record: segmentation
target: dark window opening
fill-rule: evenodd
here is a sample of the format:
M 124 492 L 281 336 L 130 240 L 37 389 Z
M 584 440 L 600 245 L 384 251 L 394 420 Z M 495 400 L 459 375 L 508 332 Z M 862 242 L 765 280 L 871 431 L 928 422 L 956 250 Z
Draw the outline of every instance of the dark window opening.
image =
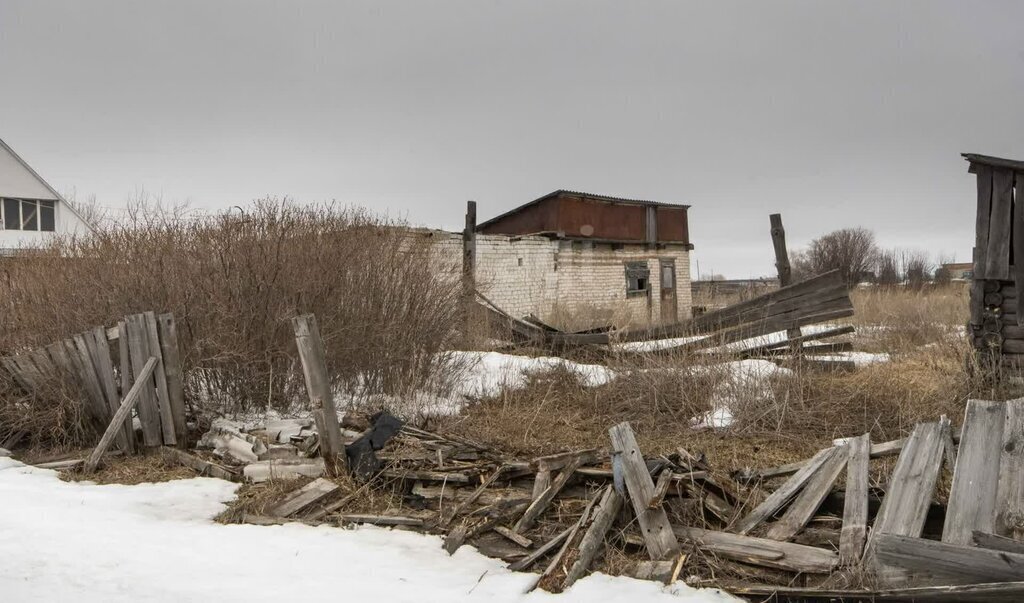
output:
M 647 295 L 650 279 L 650 272 L 646 262 L 629 262 L 625 263 L 626 291 L 627 297 L 643 296 Z
M 55 232 L 55 204 L 51 201 L 40 201 L 39 213 L 40 227 L 40 231 L 51 232 Z
M 20 202 L 16 199 L 3 199 L 2 209 L 3 215 L 3 225 L 5 230 L 19 230 L 21 221 L 20 218 Z
M 34 231 L 38 230 L 38 205 L 36 201 L 22 200 L 21 203 L 21 230 Z

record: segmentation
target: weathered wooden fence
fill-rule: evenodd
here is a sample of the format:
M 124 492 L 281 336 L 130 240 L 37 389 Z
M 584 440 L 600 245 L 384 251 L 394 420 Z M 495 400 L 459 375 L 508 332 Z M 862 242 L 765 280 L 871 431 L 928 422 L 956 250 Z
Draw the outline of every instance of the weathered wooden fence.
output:
M 100 426 L 108 425 L 134 384 L 137 376 L 144 375 L 147 382 L 140 390 L 137 411 L 142 429 L 142 447 L 168 445 L 185 447 L 187 442 L 183 380 L 174 317 L 170 313 L 157 316 L 152 312 L 128 315 L 114 327 L 108 329 L 101 326 L 40 348 L 26 350 L 12 356 L 0 357 L 0 364 L 26 393 L 42 392 L 56 384 L 63 383 L 81 391 L 89 413 Z M 118 448 L 127 452 L 134 452 L 137 444 L 131 421 L 126 421 L 114 440 Z M 155 367 L 143 373 L 149 358 L 156 358 Z M 111 345 L 117 343 L 116 365 Z

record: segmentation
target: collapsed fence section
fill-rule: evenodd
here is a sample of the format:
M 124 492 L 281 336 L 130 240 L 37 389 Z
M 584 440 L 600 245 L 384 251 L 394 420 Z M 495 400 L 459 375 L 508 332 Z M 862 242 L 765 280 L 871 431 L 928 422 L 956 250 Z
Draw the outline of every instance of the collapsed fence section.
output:
M 171 313 L 158 315 L 151 311 L 127 316 L 112 329 L 100 326 L 39 348 L 28 349 L 10 356 L 0 357 L 0 364 L 25 394 L 43 396 L 54 386 L 63 386 L 80 393 L 90 422 L 100 434 L 121 407 L 124 397 L 140 377 L 145 383 L 139 391 L 137 411 L 143 440 L 137 443 L 132 421 L 128 421 L 119 429 L 114 441 L 118 449 L 131 453 L 140 445 L 147 448 L 165 445 L 184 447 L 188 444 L 183 379 L 174 318 Z M 27 435 L 19 431 L 0 435 L 9 444 Z M 146 365 L 150 358 L 156 358 L 155 366 L 147 372 Z M 111 343 L 117 343 L 116 364 Z

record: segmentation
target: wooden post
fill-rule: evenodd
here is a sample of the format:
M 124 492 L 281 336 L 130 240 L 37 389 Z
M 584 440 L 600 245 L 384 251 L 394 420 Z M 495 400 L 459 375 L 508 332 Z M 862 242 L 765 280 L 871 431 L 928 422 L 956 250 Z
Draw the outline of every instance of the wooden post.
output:
M 84 465 L 83 471 L 87 474 L 92 473 L 97 467 L 102 456 L 114 438 L 121 430 L 123 424 L 140 398 L 147 385 L 158 360 L 154 357 L 150 357 L 141 370 L 138 377 L 131 389 L 125 396 L 118 410 L 109 424 L 100 441 L 91 453 Z
M 320 438 L 320 447 L 321 455 L 325 460 L 325 467 L 329 475 L 336 475 L 347 466 L 347 462 L 326 365 L 324 346 L 315 316 L 310 314 L 294 317 L 292 321 L 308 394 L 315 412 L 323 411 L 316 415 Z
M 476 249 L 476 201 L 467 201 L 467 209 L 465 219 L 465 227 L 463 233 L 463 286 L 467 297 L 471 299 L 475 285 Z
M 771 233 L 776 261 L 777 272 L 780 283 L 780 288 L 792 285 L 792 271 L 788 256 L 788 251 L 786 246 L 785 231 L 782 223 L 781 214 L 770 214 Z M 787 329 L 787 338 L 792 340 L 801 336 L 799 327 Z M 798 354 L 801 348 L 801 343 L 793 343 L 791 347 L 793 353 Z

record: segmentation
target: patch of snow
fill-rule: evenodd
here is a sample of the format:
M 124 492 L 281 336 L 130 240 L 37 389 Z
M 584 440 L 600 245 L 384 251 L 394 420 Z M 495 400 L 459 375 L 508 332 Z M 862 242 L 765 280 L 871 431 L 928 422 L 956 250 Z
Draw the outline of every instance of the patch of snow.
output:
M 708 335 L 693 336 L 665 339 L 628 342 L 616 344 L 612 347 L 625 351 L 639 352 L 652 351 L 675 348 L 685 344 L 705 339 Z
M 889 362 L 891 358 L 888 353 L 874 353 L 858 351 L 842 352 L 826 355 L 815 355 L 807 357 L 814 360 L 835 361 L 853 361 L 856 367 L 860 367 L 880 363 Z
M 466 352 L 454 352 L 471 363 L 471 367 L 456 387 L 455 395 L 464 397 L 487 396 L 497 395 L 504 388 L 517 388 L 525 385 L 528 373 L 560 367 L 579 374 L 584 385 L 591 386 L 603 385 L 615 378 L 615 372 L 604 365 L 578 363 L 558 357 L 532 357 L 490 352 Z
M 631 603 L 637 601 L 688 603 L 722 603 L 740 600 L 713 589 L 695 589 L 680 583 L 667 587 L 654 582 L 597 574 L 584 578 L 558 598 L 541 591 L 524 594 L 538 576 L 509 571 L 501 561 L 485 557 L 466 545 L 450 557 L 443 551 L 441 537 L 373 527 L 346 529 L 289 524 L 280 526 L 222 525 L 210 522 L 235 495 L 237 485 L 211 477 L 129 486 L 60 481 L 55 472 L 26 466 L 7 457 L 0 459 L 0 489 L 3 493 L 3 511 L 0 515 L 0 592 L 4 601 L 150 602 L 213 601 L 220 603 L 336 598 L 411 603 L 458 601 L 495 603 L 538 601 Z

